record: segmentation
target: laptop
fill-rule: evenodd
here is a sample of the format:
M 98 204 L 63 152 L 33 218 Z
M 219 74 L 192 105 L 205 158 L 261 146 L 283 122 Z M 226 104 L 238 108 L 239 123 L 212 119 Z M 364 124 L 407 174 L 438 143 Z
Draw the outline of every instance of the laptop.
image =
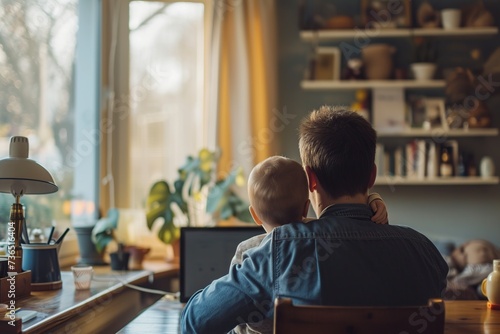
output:
M 223 276 L 228 273 L 231 260 L 235 253 L 237 245 L 241 242 L 256 235 L 265 233 L 263 228 L 257 226 L 253 227 L 182 227 L 180 233 L 180 303 L 186 303 L 191 296 L 197 291 L 204 288 L 214 280 Z

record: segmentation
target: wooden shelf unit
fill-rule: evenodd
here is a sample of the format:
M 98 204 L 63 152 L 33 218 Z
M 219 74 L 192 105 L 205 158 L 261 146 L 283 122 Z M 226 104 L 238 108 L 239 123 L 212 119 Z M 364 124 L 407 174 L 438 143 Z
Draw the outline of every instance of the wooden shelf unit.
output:
M 498 34 L 498 27 L 489 27 L 479 28 L 465 27 L 467 28 L 450 29 L 448 30 L 440 28 L 420 28 L 408 29 L 404 28 L 394 29 L 395 28 L 387 29 L 383 28 L 371 30 L 356 29 L 336 30 L 319 30 L 315 31 L 311 30 L 305 30 L 300 32 L 301 39 L 305 41 L 312 41 L 319 40 L 323 41 L 330 40 L 354 38 L 360 36 L 366 36 L 372 38 L 395 37 L 401 37 L 424 36 L 428 37 L 437 36 L 459 37 L 466 36 L 486 36 Z
M 437 177 L 432 178 L 428 177 L 423 178 L 411 177 L 398 177 L 382 176 L 378 176 L 375 183 L 375 186 L 385 185 L 390 186 L 412 185 L 416 185 L 421 186 L 421 185 L 430 186 L 435 185 L 439 186 L 448 185 L 495 185 L 499 184 L 499 177 L 494 176 L 494 177 Z
M 301 87 L 306 90 L 347 90 L 369 88 L 417 88 L 421 89 L 430 88 L 445 88 L 445 80 L 303 80 L 301 83 Z

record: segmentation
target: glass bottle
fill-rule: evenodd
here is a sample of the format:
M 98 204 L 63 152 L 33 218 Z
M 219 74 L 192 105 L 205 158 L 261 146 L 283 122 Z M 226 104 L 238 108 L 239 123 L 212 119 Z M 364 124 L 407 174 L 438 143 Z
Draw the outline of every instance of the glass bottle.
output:
M 440 177 L 449 177 L 453 175 L 453 166 L 451 160 L 451 151 L 450 147 L 446 146 L 443 146 L 441 150 L 440 172 Z

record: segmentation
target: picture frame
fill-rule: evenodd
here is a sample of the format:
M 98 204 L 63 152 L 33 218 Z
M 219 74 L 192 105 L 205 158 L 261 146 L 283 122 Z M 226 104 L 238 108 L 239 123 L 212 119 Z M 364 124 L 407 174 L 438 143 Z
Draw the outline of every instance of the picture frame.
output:
M 446 118 L 446 109 L 445 102 L 444 98 L 430 98 L 426 97 L 423 100 L 425 111 L 425 119 L 422 126 L 425 130 L 426 129 L 440 128 L 445 130 L 449 130 L 448 124 Z
M 340 48 L 336 47 L 318 47 L 316 50 L 316 61 L 314 75 L 314 80 L 340 80 L 341 68 L 341 55 Z
M 379 27 L 380 28 L 408 28 L 412 27 L 411 5 L 410 0 L 361 0 L 361 20 L 363 25 L 367 28 Z

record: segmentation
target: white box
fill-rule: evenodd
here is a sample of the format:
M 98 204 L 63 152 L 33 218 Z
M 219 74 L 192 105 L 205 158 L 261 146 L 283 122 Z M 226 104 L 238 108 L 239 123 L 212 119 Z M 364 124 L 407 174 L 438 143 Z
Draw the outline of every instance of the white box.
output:
M 372 92 L 373 102 L 373 125 L 376 130 L 391 131 L 396 131 L 405 129 L 407 126 L 405 118 L 406 106 L 404 92 L 404 88 L 374 88 Z

